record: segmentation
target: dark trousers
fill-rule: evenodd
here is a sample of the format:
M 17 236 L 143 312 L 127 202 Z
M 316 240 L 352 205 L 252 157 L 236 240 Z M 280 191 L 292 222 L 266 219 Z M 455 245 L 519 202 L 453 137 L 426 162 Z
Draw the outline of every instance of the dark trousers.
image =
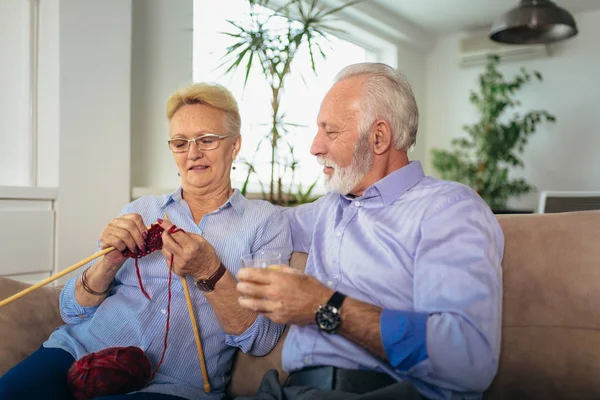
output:
M 422 400 L 424 399 L 410 382 L 406 381 L 393 384 L 373 391 L 368 393 L 359 394 L 346 392 L 338 390 L 328 390 L 318 389 L 308 386 L 282 386 L 279 382 L 277 370 L 270 370 L 264 376 L 259 389 L 256 395 L 248 397 L 239 397 L 235 400 Z
M 74 400 L 67 385 L 67 372 L 75 360 L 69 353 L 61 349 L 40 347 L 39 349 L 0 377 L 0 400 Z M 119 395 L 96 398 L 98 400 L 167 400 L 182 399 L 179 397 L 161 394 L 141 392 L 129 395 Z

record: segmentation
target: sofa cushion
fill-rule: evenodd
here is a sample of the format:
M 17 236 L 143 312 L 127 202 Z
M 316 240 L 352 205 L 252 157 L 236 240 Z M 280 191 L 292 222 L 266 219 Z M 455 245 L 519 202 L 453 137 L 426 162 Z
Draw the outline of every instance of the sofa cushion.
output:
M 2 331 L 0 343 L 0 376 L 8 370 L 38 348 L 47 339 L 54 329 L 63 323 L 59 313 L 58 302 L 60 289 L 51 286 L 47 286 L 38 289 L 21 298 L 14 301 L 0 308 L 0 326 Z M 30 285 L 2 277 L 0 281 L 0 299 L 6 298 L 25 289 Z

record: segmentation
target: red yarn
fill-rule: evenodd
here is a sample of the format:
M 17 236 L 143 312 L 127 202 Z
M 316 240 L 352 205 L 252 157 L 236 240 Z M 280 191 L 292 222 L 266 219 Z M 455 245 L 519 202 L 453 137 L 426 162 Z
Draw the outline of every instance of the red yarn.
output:
M 171 296 L 172 298 L 171 288 L 172 272 L 172 268 L 174 257 L 171 253 L 170 266 L 170 271 L 168 283 L 168 292 L 167 315 L 166 328 L 163 347 L 163 351 L 160 359 L 150 379 L 151 381 L 154 376 L 163 362 L 167 347 L 167 342 L 169 330 L 170 316 Z
M 157 224 L 152 224 L 148 231 L 148 234 L 145 240 L 146 245 L 144 250 L 138 248 L 135 253 L 130 251 L 129 248 L 122 252 L 124 256 L 135 259 L 135 264 L 138 281 L 141 290 L 144 295 L 149 299 L 151 298 L 145 290 L 143 286 L 141 275 L 138 263 L 138 259 L 147 255 L 157 250 L 161 250 L 163 245 L 162 240 L 162 234 L 164 230 L 161 226 Z
M 68 383 L 74 397 L 78 400 L 86 400 L 102 396 L 116 394 L 124 394 L 144 388 L 150 380 L 151 372 L 151 367 L 149 359 L 139 347 L 113 347 L 89 354 L 76 361 L 68 371 Z
M 151 364 L 149 359 L 142 350 L 136 347 L 113 347 L 89 354 L 76 361 L 69 369 L 67 378 L 70 389 L 77 400 L 87 400 L 95 397 L 128 393 L 142 389 L 152 380 L 162 363 L 166 353 L 170 319 L 172 294 L 171 287 L 174 256 L 171 255 L 169 270 L 167 316 L 165 335 L 161 357 L 153 372 L 151 372 Z M 151 298 L 144 289 L 138 264 L 138 259 L 162 248 L 162 233 L 165 229 L 154 223 L 150 228 L 145 243 L 145 250 L 138 250 L 135 254 L 127 249 L 122 253 L 128 257 L 135 259 L 136 270 L 141 291 L 149 299 Z M 168 232 L 171 234 L 182 230 L 173 225 Z

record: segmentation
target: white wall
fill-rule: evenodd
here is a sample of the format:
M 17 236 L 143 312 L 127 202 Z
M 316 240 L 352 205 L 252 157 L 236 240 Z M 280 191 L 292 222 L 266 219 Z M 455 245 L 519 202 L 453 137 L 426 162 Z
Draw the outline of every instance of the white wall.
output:
M 425 157 L 426 147 L 426 135 L 428 122 L 426 74 L 427 56 L 424 52 L 418 50 L 410 46 L 398 42 L 398 58 L 397 67 L 406 77 L 412 88 L 419 110 L 419 127 L 416 146 L 409 154 L 409 159 L 423 161 Z
M 131 155 L 132 187 L 175 188 L 179 183 L 176 167 L 167 145 L 168 133 L 165 112 L 166 102 L 170 94 L 179 87 L 192 81 L 193 27 L 193 0 L 133 0 L 133 20 L 131 102 L 132 150 Z
M 58 188 L 59 182 L 60 109 L 60 13 L 59 0 L 46 0 L 39 2 L 38 35 L 37 104 L 37 142 L 38 146 L 37 179 L 37 186 Z
M 523 111 L 533 109 L 545 109 L 557 117 L 557 123 L 540 125 L 525 150 L 523 158 L 526 166 L 522 173 L 514 174 L 523 177 L 540 190 L 600 190 L 600 162 L 597 155 L 600 144 L 600 83 L 600 46 L 597 41 L 600 36 L 600 11 L 575 15 L 580 32 L 576 38 L 554 45 L 551 58 L 507 63 L 500 70 L 509 76 L 523 66 L 529 69 L 538 70 L 543 74 L 544 82 L 530 84 L 518 94 L 523 103 Z M 476 114 L 468 99 L 469 91 L 476 88 L 476 80 L 483 67 L 459 68 L 459 40 L 462 34 L 456 34 L 439 40 L 433 52 L 428 56 L 426 81 L 427 105 L 426 129 L 424 136 L 427 171 L 432 174 L 430 148 L 448 148 L 451 138 L 463 134 L 462 125 L 476 121 Z M 511 202 L 511 206 L 533 209 L 537 204 L 537 192 Z
M 30 110 L 31 89 L 30 82 L 30 2 L 20 0 L 1 0 L 0 5 L 0 65 L 1 69 L 0 78 L 0 185 L 25 186 L 30 184 L 30 155 L 29 150 L 31 141 Z
M 131 0 L 108 0 L 98 1 L 60 0 L 59 5 L 59 79 L 58 97 L 60 134 L 59 145 L 59 185 L 56 206 L 57 213 L 56 244 L 57 253 L 56 268 L 63 269 L 95 252 L 98 238 L 103 228 L 129 200 L 130 180 L 130 139 L 131 5 Z
M 28 281 L 38 281 L 51 273 L 65 268 L 96 252 L 98 237 L 104 227 L 130 199 L 130 145 L 131 39 L 132 11 L 131 0 L 82 1 L 78 0 L 42 0 L 39 8 L 38 129 L 38 185 L 47 187 L 0 187 L 0 226 L 20 225 L 16 232 L 2 237 L 5 264 L 0 265 L 0 275 L 6 274 Z M 34 251 L 16 260 L 11 260 L 10 254 L 25 247 Z M 13 9 L 7 17 L 17 20 L 21 11 Z M 28 153 L 27 149 L 13 152 L 20 158 Z M 17 93 L 28 93 L 24 86 Z

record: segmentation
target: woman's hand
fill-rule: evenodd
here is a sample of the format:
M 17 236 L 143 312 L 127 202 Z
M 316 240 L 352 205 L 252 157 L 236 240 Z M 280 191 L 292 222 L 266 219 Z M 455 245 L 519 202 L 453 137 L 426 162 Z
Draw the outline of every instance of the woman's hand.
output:
M 104 260 L 107 266 L 116 267 L 120 268 L 126 259 L 122 253 L 126 248 L 135 254 L 140 249 L 144 250 L 145 242 L 147 235 L 147 229 L 142 218 L 139 214 L 127 214 L 110 221 L 103 231 L 100 237 L 100 244 L 102 249 L 110 247 L 114 247 L 118 250 L 110 252 L 104 256 Z
M 163 243 L 162 252 L 165 257 L 168 265 L 171 261 L 171 256 L 173 256 L 173 272 L 180 276 L 192 276 L 196 280 L 209 278 L 219 267 L 220 262 L 212 245 L 201 236 L 183 231 L 177 231 L 173 233 L 169 233 L 169 229 L 174 226 L 168 221 L 164 221 L 159 219 L 158 223 L 165 230 L 162 235 L 162 239 Z

